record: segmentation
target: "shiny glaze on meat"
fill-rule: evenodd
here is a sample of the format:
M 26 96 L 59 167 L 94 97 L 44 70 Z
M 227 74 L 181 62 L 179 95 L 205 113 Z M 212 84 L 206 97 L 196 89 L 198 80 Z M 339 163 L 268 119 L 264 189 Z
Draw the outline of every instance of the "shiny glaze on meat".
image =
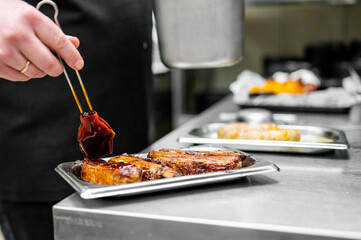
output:
M 148 160 L 154 163 L 160 164 L 171 168 L 183 175 L 188 175 L 227 170 L 234 169 L 242 168 L 242 161 L 248 156 L 241 153 L 237 153 L 229 151 L 198 151 L 184 150 L 166 149 L 162 149 L 158 151 L 152 151 L 148 153 Z
M 109 162 L 129 164 L 133 164 L 141 169 L 142 169 L 142 180 L 144 181 L 157 179 L 164 178 L 170 178 L 178 176 L 180 176 L 180 174 L 168 167 L 146 161 L 138 157 L 126 154 L 123 154 L 110 159 Z
M 163 178 L 170 178 L 179 176 L 229 170 L 242 168 L 245 163 L 247 163 L 248 155 L 241 153 L 229 151 L 198 151 L 171 149 L 162 149 L 158 151 L 152 151 L 148 153 L 147 158 L 142 158 L 126 154 L 121 155 L 114 157 L 107 161 L 99 159 L 93 160 L 86 158 L 82 164 L 81 178 L 86 181 L 89 181 L 96 184 L 120 184 L 152 180 Z
M 140 182 L 142 179 L 142 170 L 134 165 L 135 164 L 121 162 L 117 163 L 113 162 L 109 163 L 101 159 L 93 160 L 86 158 L 82 163 L 81 177 L 84 181 L 88 181 L 96 184 L 100 184 L 109 185 L 131 183 L 136 182 Z

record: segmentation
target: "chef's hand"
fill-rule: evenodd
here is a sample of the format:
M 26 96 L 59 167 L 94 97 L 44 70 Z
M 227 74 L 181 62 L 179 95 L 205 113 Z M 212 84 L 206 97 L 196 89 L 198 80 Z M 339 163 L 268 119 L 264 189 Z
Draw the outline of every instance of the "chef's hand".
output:
M 46 75 L 54 76 L 58 76 L 63 72 L 63 68 L 57 57 L 50 51 L 50 49 L 59 54 L 66 63 L 73 69 L 79 70 L 83 67 L 84 62 L 80 54 L 76 49 L 79 45 L 79 41 L 76 37 L 66 36 L 56 24 L 49 18 L 32 6 L 21 0 L 0 0 L 0 77 L 13 81 L 26 81 L 32 78 L 40 78 Z M 29 60 L 28 68 L 25 72 L 21 73 L 25 68 Z

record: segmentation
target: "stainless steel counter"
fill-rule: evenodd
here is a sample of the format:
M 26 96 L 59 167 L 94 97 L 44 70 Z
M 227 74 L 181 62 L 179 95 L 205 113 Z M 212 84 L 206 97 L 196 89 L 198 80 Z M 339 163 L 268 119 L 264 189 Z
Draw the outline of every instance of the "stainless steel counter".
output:
M 75 193 L 54 206 L 55 239 L 158 239 L 288 239 L 361 239 L 361 124 L 348 115 L 336 114 L 297 114 L 297 124 L 333 127 L 344 129 L 352 148 L 347 151 L 336 151 L 315 155 L 280 154 L 274 153 L 252 153 L 256 158 L 261 157 L 278 165 L 282 171 L 267 174 L 247 177 L 240 180 L 217 184 L 130 197 L 119 197 L 91 200 L 83 200 Z M 169 147 L 176 148 L 188 146 L 176 142 L 177 138 L 187 132 L 197 123 L 216 121 L 220 112 L 238 111 L 238 107 L 228 97 L 156 142 L 143 151 Z

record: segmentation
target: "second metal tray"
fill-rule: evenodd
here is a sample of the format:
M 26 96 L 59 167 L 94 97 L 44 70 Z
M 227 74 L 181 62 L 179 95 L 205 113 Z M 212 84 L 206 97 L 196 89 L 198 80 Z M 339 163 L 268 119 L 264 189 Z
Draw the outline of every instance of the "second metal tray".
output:
M 275 105 L 277 106 L 271 105 L 261 104 L 257 104 L 250 102 L 242 104 L 238 104 L 239 107 L 243 109 L 248 108 L 260 108 L 267 109 L 273 112 L 292 112 L 323 113 L 338 113 L 342 114 L 347 113 L 350 111 L 351 106 L 349 107 L 322 107 L 302 106 L 283 106 Z
M 172 178 L 161 179 L 135 183 L 116 185 L 99 185 L 84 181 L 80 179 L 81 165 L 82 161 L 68 162 L 63 163 L 57 166 L 55 170 L 79 193 L 82 198 L 87 199 L 115 196 L 125 196 L 144 193 L 155 192 L 165 190 L 175 189 L 185 187 L 201 185 L 227 181 L 240 178 L 247 176 L 271 172 L 279 170 L 279 169 L 275 164 L 262 160 L 256 159 L 251 155 L 244 153 L 249 156 L 244 160 L 246 165 L 246 166 L 240 169 L 209 173 L 183 176 Z M 228 148 L 214 147 L 193 147 L 192 150 L 205 150 L 209 151 L 214 150 L 233 150 Z M 139 154 L 136 156 L 145 157 L 145 155 Z
M 292 125 L 277 125 L 281 128 L 292 128 L 298 130 L 301 136 L 301 141 L 282 141 L 260 140 L 225 139 L 220 139 L 217 132 L 219 128 L 226 125 L 228 123 L 205 123 L 195 127 L 185 136 L 178 138 L 178 141 L 183 143 L 204 144 L 216 144 L 233 147 L 245 151 L 256 151 L 279 152 L 308 153 L 317 153 L 326 152 L 332 150 L 344 150 L 349 149 L 349 144 L 343 131 L 337 129 L 312 126 Z

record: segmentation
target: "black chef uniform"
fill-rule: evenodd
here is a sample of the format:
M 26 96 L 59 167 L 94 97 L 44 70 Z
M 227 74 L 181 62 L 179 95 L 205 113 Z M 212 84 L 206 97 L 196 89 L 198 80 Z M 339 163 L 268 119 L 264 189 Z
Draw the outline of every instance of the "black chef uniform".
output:
M 2 205 L 1 224 L 3 231 L 7 238 L 39 240 L 44 239 L 53 239 L 51 208 L 54 204 L 74 192 L 69 186 L 54 170 L 58 164 L 83 158 L 77 140 L 80 113 L 76 105 L 66 81 L 65 75 L 56 78 L 48 77 L 41 79 L 33 79 L 27 82 L 11 82 L 0 78 L 0 198 Z M 81 40 L 79 50 L 85 60 L 85 66 L 80 72 L 94 109 L 107 121 L 116 133 L 114 140 L 114 154 L 138 152 L 149 144 L 147 136 L 150 112 L 149 103 L 151 92 L 151 54 L 152 50 L 151 33 L 151 1 L 147 0 L 56 0 L 59 10 L 58 19 L 65 34 L 76 36 Z M 40 9 L 52 18 L 53 16 L 52 8 L 45 5 Z M 74 86 L 79 86 L 74 70 L 69 70 Z M 30 0 L 29 3 L 35 6 L 39 1 Z M 82 108 L 87 109 L 85 102 Z M 81 90 L 78 95 L 82 96 Z

